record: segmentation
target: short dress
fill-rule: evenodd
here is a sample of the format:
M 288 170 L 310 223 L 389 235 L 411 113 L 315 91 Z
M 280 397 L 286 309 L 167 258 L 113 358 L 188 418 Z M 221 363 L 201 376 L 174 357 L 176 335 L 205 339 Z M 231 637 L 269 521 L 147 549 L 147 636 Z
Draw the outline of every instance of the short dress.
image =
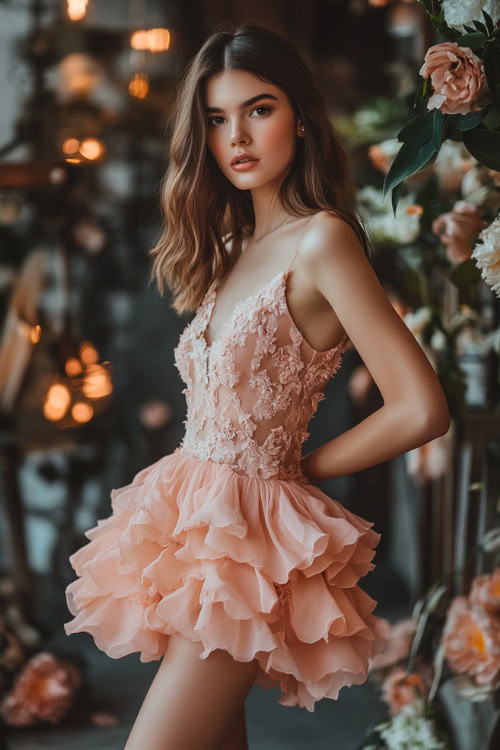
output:
M 141 661 L 159 660 L 166 651 L 169 635 L 177 632 L 203 645 L 202 660 L 216 649 L 224 649 L 239 661 L 259 660 L 256 683 L 265 688 L 280 687 L 279 704 L 314 710 L 315 702 L 323 698 L 337 699 L 341 688 L 366 681 L 370 659 L 384 648 L 387 621 L 372 614 L 377 602 L 359 587 L 358 580 L 376 567 L 372 561 L 380 537 L 371 523 L 348 510 L 309 481 L 300 467 L 301 449 L 327 382 L 337 373 L 349 337 L 327 351 L 316 351 L 305 340 L 289 313 L 286 291 L 289 270 L 281 272 L 247 298 L 239 301 L 211 346 L 204 337 L 216 300 L 216 282 L 211 283 L 193 319 L 184 329 L 175 348 L 175 363 L 183 382 L 187 408 L 184 436 L 178 448 L 137 473 L 130 484 L 111 491 L 112 514 L 85 533 L 89 541 L 68 558 L 78 577 L 66 587 L 67 608 L 75 617 L 64 625 L 66 634 L 90 632 L 99 648 L 114 659 L 139 651 Z

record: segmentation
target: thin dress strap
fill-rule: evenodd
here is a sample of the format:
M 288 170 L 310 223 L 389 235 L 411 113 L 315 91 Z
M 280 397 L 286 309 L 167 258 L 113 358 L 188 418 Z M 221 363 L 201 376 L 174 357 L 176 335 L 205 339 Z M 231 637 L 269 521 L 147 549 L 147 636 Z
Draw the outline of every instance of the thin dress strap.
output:
M 300 242 L 302 238 L 302 236 L 306 228 L 310 221 L 306 221 L 306 223 L 299 236 L 299 237 L 296 250 L 291 262 L 287 269 L 286 274 L 288 275 L 299 251 L 300 247 Z

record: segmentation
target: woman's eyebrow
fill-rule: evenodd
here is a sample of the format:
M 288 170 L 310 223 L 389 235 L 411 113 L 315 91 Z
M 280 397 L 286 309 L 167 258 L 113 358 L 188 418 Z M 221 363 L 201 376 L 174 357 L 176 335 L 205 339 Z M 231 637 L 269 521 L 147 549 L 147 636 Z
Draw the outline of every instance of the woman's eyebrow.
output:
M 262 99 L 272 99 L 277 101 L 279 99 L 277 97 L 271 94 L 267 93 L 263 93 L 255 96 L 239 104 L 239 108 L 243 109 L 249 106 Z M 205 107 L 206 113 L 219 113 L 225 111 L 221 108 L 215 107 Z

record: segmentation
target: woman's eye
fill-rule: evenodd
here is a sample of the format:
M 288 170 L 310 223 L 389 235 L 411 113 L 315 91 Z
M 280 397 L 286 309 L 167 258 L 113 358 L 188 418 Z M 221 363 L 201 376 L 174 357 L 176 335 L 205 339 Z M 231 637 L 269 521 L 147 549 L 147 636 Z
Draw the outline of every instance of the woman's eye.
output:
M 264 113 L 258 116 L 258 119 L 265 117 L 272 111 L 272 108 L 264 105 L 256 106 L 252 112 L 252 113 L 263 109 Z M 213 116 L 208 118 L 209 125 L 218 125 L 215 121 L 221 119 L 225 119 L 221 116 Z
M 267 113 L 271 111 L 271 108 L 263 105 L 257 107 L 252 111 L 263 110 Z

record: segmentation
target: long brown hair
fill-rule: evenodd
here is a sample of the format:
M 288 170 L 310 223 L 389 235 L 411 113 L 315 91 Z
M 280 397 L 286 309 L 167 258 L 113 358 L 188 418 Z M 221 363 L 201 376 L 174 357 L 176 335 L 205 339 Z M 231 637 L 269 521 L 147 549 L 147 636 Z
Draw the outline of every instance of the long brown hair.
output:
M 155 280 L 162 295 L 166 284 L 173 294 L 172 308 L 179 314 L 196 310 L 212 281 L 224 276 L 229 266 L 229 254 L 224 240 L 253 232 L 255 221 L 251 191 L 237 189 L 221 171 L 206 143 L 207 127 L 204 98 L 206 82 L 211 76 L 230 68 L 246 71 L 278 87 L 287 95 L 296 115 L 304 123 L 306 138 L 297 137 L 295 157 L 281 185 L 278 200 L 288 214 L 300 216 L 328 209 L 342 218 L 355 230 L 369 260 L 373 252 L 367 231 L 357 208 L 357 196 L 350 159 L 328 114 L 322 97 L 314 82 L 310 69 L 297 51 L 284 39 L 265 28 L 245 24 L 237 26 L 225 23 L 209 37 L 181 74 L 175 103 L 167 124 L 167 135 L 170 139 L 168 168 L 161 186 L 161 206 L 165 221 L 162 233 L 156 245 L 149 251 L 153 258 L 149 283 Z

